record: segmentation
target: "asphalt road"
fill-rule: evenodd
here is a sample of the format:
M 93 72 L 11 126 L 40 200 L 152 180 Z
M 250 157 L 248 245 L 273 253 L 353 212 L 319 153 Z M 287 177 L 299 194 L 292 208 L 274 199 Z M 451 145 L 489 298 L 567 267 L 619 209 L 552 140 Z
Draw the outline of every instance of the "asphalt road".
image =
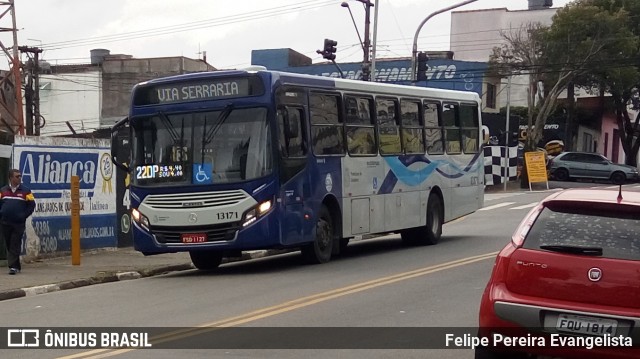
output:
M 509 240 L 511 233 L 528 210 L 551 192 L 537 192 L 503 193 L 497 192 L 486 195 L 484 209 L 445 225 L 441 242 L 437 246 L 405 247 L 396 235 L 350 243 L 347 254 L 326 264 L 313 266 L 303 265 L 297 252 L 250 261 L 223 265 L 218 273 L 205 273 L 195 270 L 136 280 L 99 285 L 0 302 L 0 316 L 3 322 L 26 327 L 98 327 L 103 329 L 117 327 L 248 327 L 263 328 L 265 334 L 273 327 L 361 327 L 365 331 L 373 327 L 476 327 L 480 297 L 491 272 L 494 256 Z M 282 349 L 274 350 L 253 349 L 125 350 L 10 350 L 0 354 L 4 358 L 69 358 L 110 357 L 143 358 L 172 357 L 190 358 L 209 357 L 259 358 L 267 357 L 288 358 L 308 357 L 315 358 L 384 358 L 396 356 L 406 358 L 473 358 L 473 351 L 464 349 L 444 350 L 387 349 L 383 350 L 336 350 L 334 341 L 328 336 L 323 349 L 305 350 Z M 204 343 L 196 341 L 191 345 L 203 347 Z M 640 190 L 633 185 L 628 185 L 629 190 Z M 316 335 L 326 335 L 326 331 L 319 330 Z M 295 337 L 297 332 L 283 333 Z

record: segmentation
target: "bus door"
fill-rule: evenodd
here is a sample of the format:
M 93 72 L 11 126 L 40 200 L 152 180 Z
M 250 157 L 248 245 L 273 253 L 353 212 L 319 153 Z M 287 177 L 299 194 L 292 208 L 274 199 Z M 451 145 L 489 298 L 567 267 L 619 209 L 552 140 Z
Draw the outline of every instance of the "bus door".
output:
M 304 216 L 306 196 L 310 195 L 308 173 L 305 169 L 307 164 L 308 142 L 306 137 L 304 111 L 302 106 L 279 106 L 277 110 L 278 136 L 280 189 L 279 198 L 283 212 L 281 225 L 282 244 L 293 244 L 303 242 L 304 238 Z

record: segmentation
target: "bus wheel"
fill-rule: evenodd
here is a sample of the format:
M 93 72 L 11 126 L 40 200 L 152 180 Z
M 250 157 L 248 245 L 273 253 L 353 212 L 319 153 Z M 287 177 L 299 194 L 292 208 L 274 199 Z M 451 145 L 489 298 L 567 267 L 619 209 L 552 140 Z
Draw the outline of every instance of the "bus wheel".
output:
M 221 263 L 224 254 L 220 251 L 190 251 L 189 253 L 192 261 L 195 267 L 200 270 L 213 270 L 217 268 Z
M 442 227 L 444 218 L 441 201 L 439 196 L 435 194 L 430 194 L 427 207 L 427 212 L 426 225 L 422 227 L 412 228 L 401 231 L 401 237 L 403 242 L 410 245 L 434 245 L 438 243 L 442 232 Z
M 444 218 L 443 207 L 439 196 L 432 193 L 429 197 L 427 208 L 427 219 L 425 229 L 426 229 L 425 233 L 424 244 L 430 245 L 434 245 L 438 243 L 440 239 L 442 233 L 442 229 Z
M 327 263 L 331 257 L 334 241 L 334 231 L 332 218 L 328 210 L 325 206 L 322 206 L 319 213 L 316 225 L 316 233 L 314 241 L 302 247 L 301 252 L 306 263 L 313 264 Z

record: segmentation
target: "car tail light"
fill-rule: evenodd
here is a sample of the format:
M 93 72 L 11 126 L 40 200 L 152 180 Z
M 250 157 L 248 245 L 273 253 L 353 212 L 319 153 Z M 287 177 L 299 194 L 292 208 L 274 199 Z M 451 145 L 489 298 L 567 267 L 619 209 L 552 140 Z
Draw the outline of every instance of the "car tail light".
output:
M 512 236 L 512 241 L 513 245 L 517 248 L 521 247 L 527 235 L 533 224 L 544 207 L 542 204 L 538 204 L 537 206 L 532 209 L 518 227 Z
M 514 252 L 516 251 L 517 247 L 508 245 L 503 248 L 501 252 L 497 255 L 491 277 L 490 282 L 497 283 L 505 283 L 510 264 L 510 259 Z

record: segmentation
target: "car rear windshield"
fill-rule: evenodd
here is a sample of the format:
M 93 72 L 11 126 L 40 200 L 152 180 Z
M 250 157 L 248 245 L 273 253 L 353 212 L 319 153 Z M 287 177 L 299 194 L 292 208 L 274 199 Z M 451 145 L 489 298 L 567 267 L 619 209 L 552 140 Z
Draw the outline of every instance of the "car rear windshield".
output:
M 602 248 L 602 257 L 609 258 L 633 260 L 640 260 L 640 215 L 630 212 L 569 208 L 550 208 L 546 207 L 540 214 L 526 237 L 523 247 L 531 249 L 539 249 L 543 246 Z

